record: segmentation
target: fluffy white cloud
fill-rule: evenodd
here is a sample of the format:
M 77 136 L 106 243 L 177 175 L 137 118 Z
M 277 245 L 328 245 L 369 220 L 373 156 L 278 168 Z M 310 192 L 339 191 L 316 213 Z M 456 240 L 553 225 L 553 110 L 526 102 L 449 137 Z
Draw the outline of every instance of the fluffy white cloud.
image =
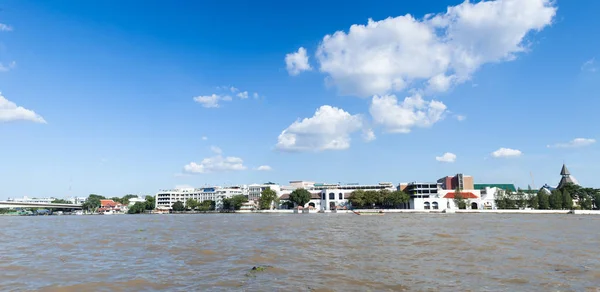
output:
M 2 63 L 0 63 L 0 72 L 7 72 L 15 68 L 16 67 L 16 63 L 17 62 L 13 61 L 7 65 L 5 65 Z
M 596 141 L 595 139 L 587 138 L 576 138 L 566 143 L 558 143 L 553 145 L 549 145 L 546 147 L 551 148 L 573 148 L 589 146 L 595 143 Z
M 208 108 L 217 108 L 220 106 L 219 103 L 221 101 L 230 101 L 233 99 L 229 96 L 227 95 L 223 95 L 211 94 L 213 95 L 200 96 L 194 97 L 194 101 L 198 103 L 202 104 L 203 107 Z
M 455 116 L 458 121 L 462 121 L 466 120 L 466 116 L 462 115 L 457 115 Z
M 370 111 L 374 122 L 383 126 L 388 132 L 399 133 L 409 133 L 413 127 L 429 127 L 443 118 L 446 111 L 446 107 L 443 103 L 436 101 L 424 101 L 419 94 L 410 97 L 406 97 L 403 101 L 399 103 L 395 95 L 374 96 L 371 104 Z
M 597 71 L 597 67 L 595 63 L 595 58 L 593 58 L 585 62 L 584 63 L 581 67 L 581 70 L 585 72 L 595 72 Z
M 243 165 L 243 160 L 238 157 L 226 157 L 222 156 L 222 152 L 220 148 L 213 146 L 212 145 L 211 149 L 216 155 L 208 158 L 204 158 L 200 163 L 192 162 L 184 166 L 184 172 L 193 174 L 196 173 L 207 173 L 227 171 L 238 171 L 247 169 L 247 167 Z
M 367 129 L 363 130 L 363 139 L 368 142 L 372 141 L 376 139 L 376 137 L 372 129 Z
M 517 157 L 522 155 L 522 152 L 519 150 L 507 148 L 501 148 L 491 153 L 492 157 L 496 158 L 511 157 Z
M 0 92 L 0 122 L 8 122 L 20 120 L 29 121 L 40 123 L 46 123 L 43 117 L 31 110 L 18 106 L 14 103 L 8 100 Z
M 437 156 L 435 159 L 440 162 L 452 163 L 456 161 L 457 156 L 454 154 L 449 152 L 445 152 L 442 156 Z
M 456 6 L 450 6 L 445 13 L 430 14 L 419 20 L 408 14 L 377 21 L 370 19 L 366 25 L 352 25 L 348 32 L 338 31 L 331 35 L 326 35 L 319 46 L 316 55 L 322 72 L 327 73 L 332 84 L 336 85 L 342 94 L 364 96 L 388 94 L 394 91 L 399 91 L 416 82 L 426 82 L 428 88 L 437 91 L 445 91 L 455 84 L 466 81 L 478 68 L 487 63 L 514 60 L 519 53 L 527 49 L 524 40 L 529 32 L 541 30 L 551 24 L 556 12 L 555 0 L 498 0 L 473 2 L 466 1 Z
M 0 31 L 11 31 L 14 29 L 11 26 L 1 23 L 0 24 Z
M 312 69 L 308 62 L 308 58 L 306 48 L 300 47 L 296 53 L 290 53 L 285 56 L 286 69 L 290 75 L 297 75 L 303 71 L 307 71 Z
M 247 99 L 248 97 L 249 96 L 247 91 L 243 91 L 245 92 L 241 92 L 237 94 L 238 97 L 242 99 Z
M 273 169 L 269 166 L 267 165 L 264 165 L 257 167 L 256 170 L 261 171 L 270 171 Z
M 254 92 L 253 95 L 254 98 L 257 99 L 259 98 L 259 94 L 256 92 Z
M 334 107 L 328 105 L 324 105 L 317 109 L 313 117 L 296 121 L 292 124 L 279 135 L 276 148 L 285 151 L 311 151 L 334 150 L 341 150 L 349 148 L 351 139 L 350 135 L 355 132 L 360 131 L 363 127 L 363 118 L 359 115 L 352 115 L 342 109 Z

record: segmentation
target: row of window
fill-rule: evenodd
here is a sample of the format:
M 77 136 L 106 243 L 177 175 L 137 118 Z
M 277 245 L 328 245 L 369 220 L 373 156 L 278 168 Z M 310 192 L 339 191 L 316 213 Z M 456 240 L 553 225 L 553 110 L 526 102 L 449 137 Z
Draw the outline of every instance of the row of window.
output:
M 335 200 L 335 193 L 329 193 L 329 200 Z M 344 197 L 343 193 L 339 193 L 338 197 L 340 201 L 344 199 Z M 322 193 L 322 200 L 326 200 L 326 194 L 324 193 Z
M 425 202 L 424 205 L 424 209 L 429 210 L 429 209 L 433 209 L 435 210 L 439 209 L 439 207 L 438 202 L 434 202 L 430 204 L 429 202 Z

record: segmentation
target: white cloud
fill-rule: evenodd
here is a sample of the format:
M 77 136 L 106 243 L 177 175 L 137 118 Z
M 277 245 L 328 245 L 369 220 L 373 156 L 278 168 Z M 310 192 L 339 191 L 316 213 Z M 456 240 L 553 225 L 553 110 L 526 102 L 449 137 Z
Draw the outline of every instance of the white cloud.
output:
M 455 117 L 458 121 L 462 121 L 466 120 L 466 116 L 462 115 L 456 115 Z
M 5 65 L 2 63 L 0 63 L 0 72 L 7 72 L 15 68 L 16 67 L 16 63 L 17 62 L 13 61 L 7 65 Z
M 363 127 L 363 118 L 359 115 L 352 115 L 342 109 L 334 107 L 328 105 L 324 105 L 317 109 L 313 117 L 296 121 L 292 124 L 279 135 L 276 148 L 285 151 L 311 151 L 334 150 L 341 150 L 349 148 L 351 139 L 350 135 L 355 132 L 360 131 Z
M 254 98 L 257 99 L 259 98 L 259 94 L 256 92 L 254 92 L 253 95 Z
M 269 166 L 267 165 L 264 165 L 257 167 L 256 170 L 261 171 L 270 171 L 273 169 Z
M 239 89 L 235 87 L 232 86 L 228 89 L 233 93 L 235 93 L 239 91 Z
M 46 123 L 44 118 L 33 111 L 16 105 L 16 104 L 8 100 L 0 92 L 0 122 L 8 122 L 20 120 L 36 122 L 37 123 Z
M 576 138 L 566 143 L 558 143 L 553 145 L 549 145 L 546 147 L 551 148 L 573 148 L 589 146 L 597 142 L 596 141 L 595 139 L 587 138 Z
M 366 129 L 364 130 L 363 131 L 363 139 L 367 142 L 368 142 L 372 141 L 376 139 L 376 137 L 372 129 Z
M 403 101 L 399 103 L 395 95 L 374 96 L 370 108 L 370 112 L 375 123 L 384 126 L 388 132 L 399 133 L 409 133 L 413 127 L 429 127 L 443 118 L 446 111 L 446 107 L 443 103 L 436 101 L 429 102 L 422 99 L 418 93 L 411 97 L 406 97 Z
M 202 136 L 202 138 L 201 139 L 205 141 L 209 139 L 208 138 L 207 136 Z
M 238 157 L 226 157 L 222 156 L 222 152 L 220 148 L 213 146 L 212 145 L 211 149 L 216 155 L 211 157 L 205 158 L 199 163 L 191 162 L 183 167 L 184 173 L 196 174 L 197 173 L 208 173 L 228 171 L 238 171 L 247 169 L 247 167 L 243 165 L 243 160 Z
M 336 85 L 342 94 L 362 96 L 382 95 L 401 90 L 424 81 L 429 89 L 437 91 L 445 91 L 455 84 L 461 83 L 469 79 L 474 72 L 484 64 L 514 60 L 518 54 L 527 50 L 525 38 L 531 31 L 539 31 L 551 24 L 557 9 L 553 0 L 499 0 L 471 2 L 466 1 L 456 6 L 450 6 L 445 13 L 430 14 L 419 20 L 408 14 L 376 21 L 369 19 L 366 25 L 352 25 L 348 32 L 340 31 L 325 36 L 318 48 L 316 56 L 320 66 L 320 71 L 326 73 L 332 84 Z
M 1 23 L 0 24 L 0 31 L 11 31 L 14 29 L 11 26 Z
M 303 71 L 307 71 L 312 69 L 308 62 L 308 58 L 306 48 L 300 47 L 297 52 L 287 54 L 285 58 L 286 68 L 290 75 L 297 75 Z
M 522 155 L 522 152 L 519 150 L 507 148 L 501 148 L 491 153 L 492 157 L 496 158 L 511 157 L 517 157 Z
M 457 157 L 455 154 L 449 152 L 445 152 L 442 156 L 437 156 L 435 159 L 440 162 L 453 163 L 455 162 Z
M 241 92 L 236 95 L 242 99 L 247 99 L 248 97 L 248 92 L 247 91 Z
M 227 95 L 223 95 L 211 94 L 213 95 L 199 96 L 193 98 L 195 102 L 202 104 L 203 107 L 208 108 L 217 108 L 220 106 L 219 103 L 221 101 L 230 101 L 233 99 L 229 96 Z
M 593 58 L 591 59 L 586 61 L 581 67 L 581 71 L 590 72 L 595 72 L 597 71 L 597 67 L 595 63 L 595 58 Z
M 218 147 L 214 146 L 211 146 L 211 151 L 215 153 L 216 154 L 222 154 L 222 150 Z

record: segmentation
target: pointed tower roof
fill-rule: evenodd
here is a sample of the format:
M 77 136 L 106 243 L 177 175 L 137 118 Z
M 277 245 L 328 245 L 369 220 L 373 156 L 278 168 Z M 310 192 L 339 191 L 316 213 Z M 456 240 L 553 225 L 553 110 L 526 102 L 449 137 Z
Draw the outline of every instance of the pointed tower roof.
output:
M 567 168 L 565 164 L 563 164 L 561 171 L 561 173 L 560 174 L 564 176 L 566 175 L 566 176 L 570 175 L 570 173 Z

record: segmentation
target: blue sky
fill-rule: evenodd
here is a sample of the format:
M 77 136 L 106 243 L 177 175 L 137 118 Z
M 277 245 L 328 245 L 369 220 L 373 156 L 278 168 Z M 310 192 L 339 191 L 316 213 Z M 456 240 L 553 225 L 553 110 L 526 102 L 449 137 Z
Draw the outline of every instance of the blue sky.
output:
M 478 183 L 513 183 L 526 188 L 533 176 L 538 187 L 544 183 L 557 184 L 563 160 L 582 185 L 598 187 L 600 151 L 597 144 L 600 100 L 600 40 L 595 36 L 600 23 L 594 12 L 600 10 L 599 1 L 498 0 L 493 2 L 423 1 L 414 4 L 403 1 L 324 1 L 292 5 L 284 2 L 214 1 L 183 5 L 165 1 L 45 1 L 5 0 L 0 13 L 0 172 L 0 199 L 18 196 L 67 196 L 93 193 L 116 197 L 129 193 L 149 193 L 179 185 L 236 184 L 306 180 L 325 182 L 359 183 L 429 181 L 460 172 L 472 175 Z

